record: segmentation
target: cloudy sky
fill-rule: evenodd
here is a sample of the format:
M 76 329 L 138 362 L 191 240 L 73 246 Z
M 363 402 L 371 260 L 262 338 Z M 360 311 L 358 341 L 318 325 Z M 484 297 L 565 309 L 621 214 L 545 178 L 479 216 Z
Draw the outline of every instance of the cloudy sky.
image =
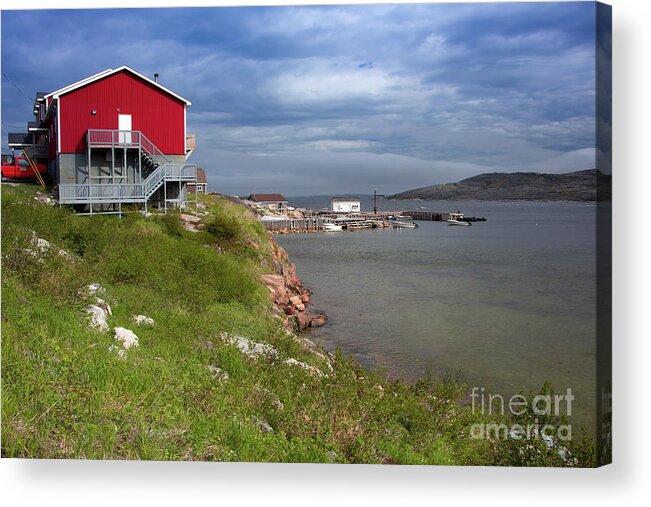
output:
M 592 2 L 557 3 L 374 5 L 357 6 L 33 11 L 2 12 L 2 147 L 6 149 L 6 131 L 22 131 L 30 117 L 35 91 L 50 91 L 107 68 L 127 65 L 147 75 L 160 74 L 160 82 L 193 102 L 188 112 L 188 131 L 197 134 L 198 147 L 191 160 L 207 169 L 210 189 L 231 193 L 281 192 L 291 196 L 338 193 L 390 193 L 415 187 L 456 180 L 482 172 L 530 170 L 556 172 L 588 168 L 595 166 L 595 8 Z

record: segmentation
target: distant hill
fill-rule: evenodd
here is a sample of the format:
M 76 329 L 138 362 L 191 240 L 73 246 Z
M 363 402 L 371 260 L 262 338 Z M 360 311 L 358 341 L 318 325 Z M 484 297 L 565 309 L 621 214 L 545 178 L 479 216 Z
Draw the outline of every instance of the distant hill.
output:
M 593 169 L 560 174 L 526 172 L 506 173 L 486 173 L 471 177 L 455 183 L 439 184 L 406 191 L 386 197 L 390 199 L 456 200 L 497 200 L 572 201 L 595 201 L 597 197 L 597 184 L 599 188 L 599 200 L 611 200 L 611 177 Z

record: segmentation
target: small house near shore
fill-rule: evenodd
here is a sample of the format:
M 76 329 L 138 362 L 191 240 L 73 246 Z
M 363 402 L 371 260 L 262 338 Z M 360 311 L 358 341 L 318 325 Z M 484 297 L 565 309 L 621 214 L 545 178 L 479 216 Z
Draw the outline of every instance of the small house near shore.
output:
M 197 168 L 197 174 L 196 185 L 192 182 L 188 183 L 188 192 L 190 193 L 203 194 L 207 194 L 207 179 L 205 171 L 203 168 Z
M 360 198 L 356 197 L 332 197 L 330 205 L 330 210 L 334 212 L 340 212 L 344 213 L 359 212 L 361 211 L 361 207 Z
M 284 211 L 287 209 L 288 203 L 287 199 L 283 195 L 279 194 L 259 194 L 255 193 L 250 195 L 247 200 L 254 202 L 260 205 L 276 211 Z

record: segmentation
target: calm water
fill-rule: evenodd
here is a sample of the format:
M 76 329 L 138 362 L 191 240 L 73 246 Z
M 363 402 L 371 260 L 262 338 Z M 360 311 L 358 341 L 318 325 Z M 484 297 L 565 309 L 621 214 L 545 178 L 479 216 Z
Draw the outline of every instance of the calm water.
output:
M 441 211 L 461 210 L 467 215 L 486 216 L 489 220 L 466 227 L 450 227 L 440 222 L 421 222 L 416 230 L 385 230 L 277 236 L 277 240 L 289 253 L 303 282 L 314 291 L 311 307 L 328 313 L 329 325 L 311 331 L 311 338 L 330 349 L 339 347 L 367 366 L 383 365 L 392 373 L 414 380 L 430 368 L 436 373 L 454 372 L 469 384 L 507 395 L 540 388 L 545 381 L 551 381 L 558 392 L 570 387 L 576 398 L 573 407 L 573 422 L 593 423 L 595 379 L 595 205 L 574 203 L 487 202 L 382 202 L 379 209 L 415 209 L 422 206 Z M 327 206 L 318 199 L 294 199 L 289 204 Z

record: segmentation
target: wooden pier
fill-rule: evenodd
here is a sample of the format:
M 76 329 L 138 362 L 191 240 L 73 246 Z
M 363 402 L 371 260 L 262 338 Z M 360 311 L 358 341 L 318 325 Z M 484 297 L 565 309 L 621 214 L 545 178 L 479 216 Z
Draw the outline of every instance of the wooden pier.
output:
M 309 218 L 299 219 L 294 219 L 266 220 L 261 221 L 266 230 L 273 232 L 284 232 L 288 233 L 293 232 L 314 232 L 323 230 L 323 219 L 319 218 Z
M 400 213 L 406 216 L 409 216 L 412 220 L 431 221 L 446 221 L 451 219 L 455 219 L 459 220 L 463 219 L 463 213 L 459 212 L 444 212 L 424 210 L 414 210 L 410 211 L 404 211 Z
M 464 220 L 464 215 L 460 212 L 445 212 L 426 210 L 388 211 L 377 212 L 337 213 L 329 211 L 307 210 L 299 210 L 306 218 L 293 218 L 269 220 L 262 220 L 263 226 L 269 231 L 279 233 L 294 233 L 323 231 L 323 223 L 332 223 L 341 225 L 344 230 L 355 230 L 377 228 L 392 227 L 391 220 L 398 216 L 407 217 L 415 221 L 446 221 L 451 219 Z

